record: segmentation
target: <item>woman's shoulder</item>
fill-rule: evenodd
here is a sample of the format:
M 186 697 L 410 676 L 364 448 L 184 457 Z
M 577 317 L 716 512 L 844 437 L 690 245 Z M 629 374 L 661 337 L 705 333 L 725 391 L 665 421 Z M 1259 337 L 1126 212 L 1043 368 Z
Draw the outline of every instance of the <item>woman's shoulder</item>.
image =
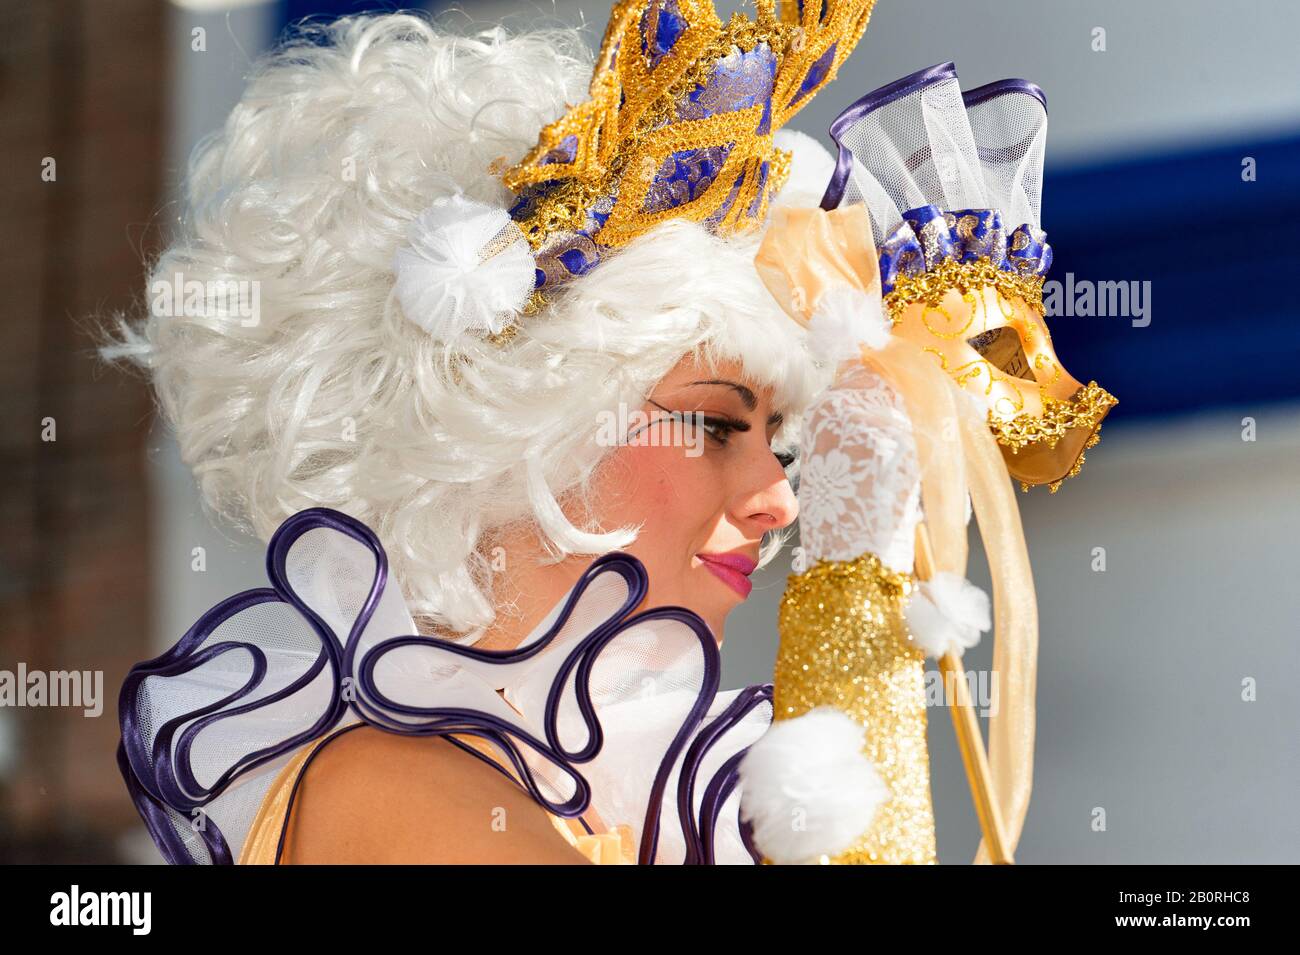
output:
M 511 778 L 445 738 L 392 733 L 369 725 L 337 733 L 317 748 L 301 773 L 288 821 L 281 861 L 286 864 L 377 863 L 581 863 L 587 861 L 559 834 L 547 812 Z

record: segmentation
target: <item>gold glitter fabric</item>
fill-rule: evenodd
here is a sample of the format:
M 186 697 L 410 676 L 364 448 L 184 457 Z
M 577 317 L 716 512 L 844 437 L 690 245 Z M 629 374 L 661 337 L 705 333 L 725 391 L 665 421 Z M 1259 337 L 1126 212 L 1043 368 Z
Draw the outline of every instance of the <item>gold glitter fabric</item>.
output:
M 536 292 L 546 293 L 596 266 L 606 252 L 623 246 L 665 220 L 683 218 L 702 222 L 717 234 L 743 231 L 763 221 L 771 198 L 788 177 L 790 153 L 775 148 L 772 135 L 831 81 L 864 32 L 875 0 L 757 0 L 754 20 L 736 12 L 723 24 L 710 0 L 621 0 L 612 9 L 589 89 L 590 98 L 541 130 L 536 147 L 501 175 L 503 183 L 519 197 L 509 212 L 532 247 L 537 264 Z
M 878 809 L 872 825 L 851 847 L 836 856 L 822 858 L 828 864 L 933 864 L 937 861 L 926 733 L 924 654 L 909 638 L 902 610 L 913 585 L 909 576 L 891 571 L 869 552 L 853 561 L 821 561 L 803 573 L 790 575 L 779 613 L 780 645 L 774 675 L 774 720 L 795 718 L 820 705 L 834 705 L 865 727 L 865 751 L 893 796 Z

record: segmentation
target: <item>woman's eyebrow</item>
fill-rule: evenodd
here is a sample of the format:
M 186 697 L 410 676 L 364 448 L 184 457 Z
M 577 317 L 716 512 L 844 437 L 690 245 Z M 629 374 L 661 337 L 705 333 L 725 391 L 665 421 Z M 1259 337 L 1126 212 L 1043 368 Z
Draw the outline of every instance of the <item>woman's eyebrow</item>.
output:
M 748 411 L 754 411 L 757 406 L 757 398 L 751 389 L 741 384 L 729 380 L 713 379 L 693 381 L 687 387 L 699 385 L 721 385 L 729 387 L 737 392 Z M 783 414 L 775 411 L 767 420 L 768 427 L 782 424 L 784 420 Z
M 691 382 L 687 387 L 702 385 L 721 385 L 729 387 L 737 392 L 748 411 L 754 411 L 757 406 L 757 399 L 752 390 L 741 384 L 728 380 L 710 379 Z

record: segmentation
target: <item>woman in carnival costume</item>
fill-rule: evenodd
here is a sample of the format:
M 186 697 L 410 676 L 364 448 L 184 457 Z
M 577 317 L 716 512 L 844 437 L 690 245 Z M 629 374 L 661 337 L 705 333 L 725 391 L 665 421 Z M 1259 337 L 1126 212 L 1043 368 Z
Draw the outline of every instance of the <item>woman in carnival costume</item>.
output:
M 970 193 L 946 194 L 919 178 L 898 192 L 848 124 L 889 141 L 864 108 L 837 121 L 840 158 L 783 125 L 829 81 L 863 34 L 872 0 L 830 0 L 820 9 L 759 1 L 756 19 L 720 21 L 708 0 L 626 0 L 615 7 L 595 61 L 576 33 L 560 30 L 456 36 L 408 14 L 347 18 L 312 30 L 264 60 L 226 124 L 190 161 L 184 231 L 154 266 L 156 275 L 260 284 L 256 323 L 210 299 L 203 308 L 124 324 L 111 354 L 144 365 L 210 508 L 268 541 L 268 587 L 236 595 L 206 612 L 170 651 L 133 669 L 121 691 L 119 764 L 131 795 L 164 857 L 175 863 L 411 862 L 686 863 L 934 861 L 921 660 L 971 645 L 988 605 L 964 578 L 964 492 L 968 484 L 993 563 L 1003 704 L 990 729 L 993 797 L 1012 850 L 1027 801 L 1033 734 L 1033 594 L 1005 464 L 991 472 L 993 437 L 1032 464 L 1025 483 L 1057 481 L 1076 465 L 1109 405 L 1084 391 L 1010 386 L 1012 403 L 984 400 L 955 366 L 918 363 L 937 314 L 981 321 L 972 350 L 994 380 L 1053 355 L 1033 292 L 1050 260 L 1033 202 L 1023 218 L 981 171 L 992 152 L 971 142 Z M 749 574 L 772 559 L 802 505 L 816 516 L 802 540 L 814 566 L 793 576 L 783 606 L 775 683 L 721 692 L 719 654 L 727 614 L 749 594 Z M 913 581 L 913 539 L 922 514 L 934 533 L 934 578 Z M 796 497 L 789 480 L 801 444 L 809 464 Z M 1017 161 L 1041 170 L 1041 136 Z M 937 426 L 945 413 L 963 422 L 956 439 Z M 1018 357 L 1000 327 L 1027 341 Z

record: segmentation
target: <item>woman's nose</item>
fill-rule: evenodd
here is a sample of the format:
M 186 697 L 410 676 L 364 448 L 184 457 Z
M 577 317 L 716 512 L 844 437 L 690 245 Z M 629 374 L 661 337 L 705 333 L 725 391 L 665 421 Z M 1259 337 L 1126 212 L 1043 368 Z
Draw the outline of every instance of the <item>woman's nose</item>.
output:
M 747 497 L 742 506 L 744 519 L 756 524 L 762 532 L 774 531 L 792 524 L 798 515 L 798 501 L 784 470 L 768 451 L 769 466 L 762 468 L 759 483 Z

